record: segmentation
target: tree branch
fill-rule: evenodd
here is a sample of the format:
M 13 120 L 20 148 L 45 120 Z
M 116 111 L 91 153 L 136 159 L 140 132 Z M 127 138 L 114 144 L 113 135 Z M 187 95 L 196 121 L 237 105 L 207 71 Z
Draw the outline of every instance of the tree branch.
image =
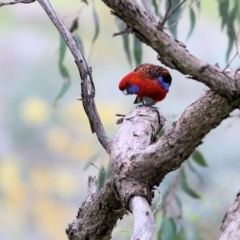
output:
M 239 192 L 236 197 L 235 201 L 226 214 L 223 221 L 221 228 L 221 233 L 219 237 L 219 240 L 236 240 L 240 239 L 240 197 L 240 192 Z
M 94 99 L 95 94 L 95 90 L 93 82 L 92 77 L 91 69 L 89 68 L 85 59 L 81 53 L 77 42 L 63 22 L 55 12 L 48 0 L 38 0 L 39 4 L 41 5 L 64 39 L 71 52 L 74 57 L 81 77 L 82 95 L 82 100 L 84 109 L 88 117 L 91 127 L 93 133 L 96 132 L 98 138 L 105 150 L 109 153 L 110 149 L 109 150 L 110 141 L 107 136 L 97 111 Z
M 0 3 L 0 7 L 4 6 L 17 4 L 20 3 L 26 4 L 31 3 L 37 1 L 35 0 L 15 0 L 15 1 L 4 3 Z
M 101 191 L 97 193 L 91 201 L 82 205 L 80 209 L 76 220 L 70 225 L 67 231 L 69 239 L 74 240 L 79 236 L 83 236 L 90 239 L 109 239 L 114 225 L 116 224 L 117 219 L 121 217 L 126 213 L 126 209 L 130 209 L 129 204 L 133 196 L 138 196 L 145 197 L 150 204 L 152 197 L 152 190 L 154 185 L 158 185 L 162 181 L 166 174 L 180 167 L 183 161 L 187 159 L 209 131 L 219 125 L 221 121 L 228 117 L 231 111 L 238 107 L 240 103 L 239 99 L 230 103 L 227 99 L 212 91 L 208 91 L 202 97 L 188 107 L 184 112 L 178 121 L 173 124 L 159 140 L 157 140 L 157 134 L 160 130 L 164 122 L 163 118 L 159 116 L 155 109 L 146 107 L 137 107 L 125 117 L 120 125 L 118 132 L 112 143 L 111 152 L 112 165 L 113 175 Z M 87 223 L 97 227 L 90 232 L 84 230 L 84 226 L 88 226 Z M 113 227 L 107 231 L 106 227 Z M 107 221 L 110 219 L 111 224 Z M 103 234 L 99 237 L 99 233 Z
M 176 69 L 182 73 L 187 75 L 187 74 L 192 76 L 192 78 L 205 84 L 210 88 L 216 91 L 230 99 L 238 98 L 240 93 L 240 75 L 234 77 L 234 73 L 232 70 L 227 77 L 220 68 L 206 63 L 192 55 L 186 48 L 182 46 L 174 39 L 157 27 L 157 23 L 150 20 L 135 0 L 101 0 L 112 9 L 112 13 L 118 17 L 126 23 L 126 25 L 131 27 L 134 34 L 144 43 L 145 43 L 154 49 L 159 55 L 159 59 L 162 63 L 171 68 Z
M 133 214 L 134 218 L 134 228 L 133 233 L 131 237 L 131 240 L 144 239 L 149 239 L 149 240 L 153 239 L 154 231 L 154 219 L 152 211 L 147 200 L 143 197 L 138 196 L 134 196 L 130 201 L 130 208 Z

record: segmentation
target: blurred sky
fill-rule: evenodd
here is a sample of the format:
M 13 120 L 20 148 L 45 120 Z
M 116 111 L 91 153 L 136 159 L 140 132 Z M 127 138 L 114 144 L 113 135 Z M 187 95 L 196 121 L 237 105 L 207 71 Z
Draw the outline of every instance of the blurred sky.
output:
M 59 102 L 54 110 L 53 103 L 64 81 L 59 72 L 57 63 L 59 55 L 59 34 L 39 4 L 35 3 L 10 6 L 0 8 L 0 93 L 1 97 L 0 108 L 0 239 L 40 239 L 53 240 L 66 239 L 65 230 L 75 217 L 79 207 L 86 197 L 87 175 L 99 175 L 99 170 L 92 166 L 83 171 L 85 165 L 90 158 L 99 167 L 108 165 L 109 159 L 98 142 L 96 136 L 92 134 L 80 101 L 76 101 L 80 96 L 80 83 L 79 74 L 72 55 L 68 52 L 64 61 L 71 75 L 71 87 Z M 100 116 L 109 136 L 113 138 L 117 130 L 115 113 L 127 114 L 133 107 L 134 96 L 125 97 L 118 89 L 118 83 L 125 74 L 134 69 L 134 64 L 130 66 L 123 50 L 121 37 L 112 37 L 113 33 L 118 32 L 114 17 L 101 1 L 94 1 L 100 21 L 100 33 L 91 56 L 89 57 L 94 30 L 91 3 L 89 7 L 78 1 L 59 1 L 55 0 L 50 2 L 68 27 L 76 16 L 80 15 L 78 33 L 83 41 L 86 59 L 93 70 L 93 75 L 96 88 L 96 101 Z M 189 237 L 198 234 L 199 239 L 211 239 L 216 238 L 224 214 L 233 201 L 239 188 L 238 182 L 240 165 L 239 140 L 240 129 L 237 116 L 225 121 L 210 133 L 199 148 L 208 162 L 208 168 L 199 169 L 204 179 L 201 185 L 195 176 L 189 176 L 190 185 L 202 195 L 202 199 L 197 201 L 185 195 L 182 196 L 184 215 L 189 221 L 186 227 L 191 230 L 196 223 L 200 228 L 194 233 L 189 230 Z M 226 66 L 225 56 L 227 47 L 227 37 L 220 31 L 221 23 L 215 1 L 203 0 L 200 16 L 193 34 L 187 42 L 186 38 L 189 30 L 189 15 L 187 10 L 178 26 L 178 40 L 184 42 L 191 53 L 202 60 L 211 64 L 219 63 L 222 68 Z M 174 70 L 170 70 L 173 77 L 173 83 L 166 99 L 157 105 L 167 120 L 166 127 L 176 120 L 187 106 L 201 96 L 207 88 L 202 84 L 186 78 Z M 131 224 L 126 220 L 114 230 L 114 239 L 123 239 L 131 233 Z M 156 52 L 144 45 L 143 62 L 159 64 Z M 232 65 L 234 69 L 240 66 L 237 58 Z M 166 185 L 173 179 L 171 175 L 165 179 Z

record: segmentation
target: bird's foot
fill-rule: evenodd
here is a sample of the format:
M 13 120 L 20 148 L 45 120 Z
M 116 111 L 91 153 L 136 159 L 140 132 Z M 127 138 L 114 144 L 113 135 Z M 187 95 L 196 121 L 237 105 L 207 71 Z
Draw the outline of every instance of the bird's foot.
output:
M 137 105 L 137 107 L 149 107 L 155 109 L 156 110 L 160 109 L 158 107 L 154 106 L 151 104 L 140 104 L 142 105 Z

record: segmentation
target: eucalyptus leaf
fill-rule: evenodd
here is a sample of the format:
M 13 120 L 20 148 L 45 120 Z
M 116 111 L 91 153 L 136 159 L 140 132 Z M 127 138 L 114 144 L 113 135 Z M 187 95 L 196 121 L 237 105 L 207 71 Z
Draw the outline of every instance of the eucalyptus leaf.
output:
M 130 52 L 129 35 L 125 33 L 123 34 L 121 34 L 123 41 L 124 51 L 127 57 L 129 64 L 132 65 L 131 52 Z M 123 31 L 125 29 L 125 25 L 123 21 L 116 17 L 115 20 L 117 26 L 119 30 L 119 31 Z
M 103 186 L 105 182 L 105 178 L 106 176 L 103 165 L 101 168 L 101 171 L 99 172 L 98 183 L 98 190 L 100 190 Z
M 139 65 L 141 63 L 142 59 L 142 45 L 141 41 L 134 36 L 134 57 L 136 65 Z
M 96 40 L 99 34 L 100 30 L 99 20 L 95 7 L 93 7 L 93 18 L 95 27 L 95 31 L 94 36 L 92 40 L 92 42 L 93 44 Z
M 200 199 L 200 195 L 197 193 L 192 189 L 191 189 L 186 181 L 182 180 L 181 182 L 180 180 L 180 185 L 183 191 L 193 198 L 198 199 Z
M 190 28 L 187 38 L 188 40 L 191 35 L 193 31 L 196 24 L 196 16 L 194 11 L 191 7 L 190 12 Z
M 177 229 L 175 221 L 171 218 L 164 216 L 163 218 L 161 227 L 158 233 L 158 239 L 161 240 L 171 240 L 175 239 L 177 233 Z
M 203 167 L 207 167 L 208 166 L 201 152 L 197 150 L 195 150 L 191 156 L 194 161 L 199 165 Z

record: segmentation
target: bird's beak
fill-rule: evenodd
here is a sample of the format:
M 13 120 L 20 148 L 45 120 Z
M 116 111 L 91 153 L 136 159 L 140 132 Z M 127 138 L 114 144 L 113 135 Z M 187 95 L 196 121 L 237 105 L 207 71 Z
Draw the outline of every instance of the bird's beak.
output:
M 126 89 L 121 92 L 125 95 L 128 95 L 128 93 Z

